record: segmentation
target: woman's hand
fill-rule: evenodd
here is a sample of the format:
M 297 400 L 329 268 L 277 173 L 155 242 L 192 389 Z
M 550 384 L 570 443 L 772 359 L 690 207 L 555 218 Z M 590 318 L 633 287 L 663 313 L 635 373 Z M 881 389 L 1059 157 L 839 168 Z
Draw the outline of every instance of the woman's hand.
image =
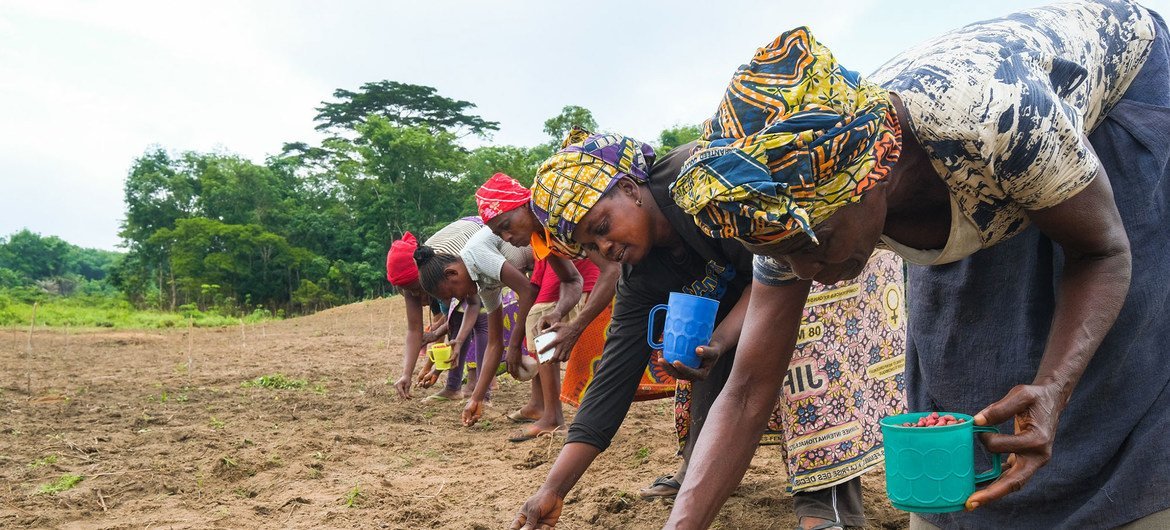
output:
M 554 528 L 559 520 L 563 507 L 563 499 L 554 492 L 541 488 L 523 504 L 511 527 L 512 530 L 548 530 Z
M 509 344 L 505 356 L 505 361 L 508 373 L 512 375 L 512 377 L 518 380 L 520 379 L 519 375 L 521 366 L 521 359 L 522 353 L 519 345 Z
M 429 388 L 436 383 L 440 375 L 440 371 L 432 368 L 431 370 L 420 373 L 416 385 L 423 389 Z
M 986 433 L 980 435 L 984 445 L 991 452 L 1009 454 L 1008 466 L 1000 477 L 984 489 L 977 491 L 966 500 L 966 509 L 970 511 L 1021 489 L 1040 467 L 1045 465 L 1050 459 L 1059 416 L 1065 404 L 1059 386 L 1055 384 L 1045 385 L 1017 385 L 1003 398 L 985 408 L 974 417 L 975 426 L 997 425 L 1014 417 L 1016 434 L 1002 434 Z
M 432 331 L 427 331 L 423 333 L 421 339 L 423 347 L 441 339 L 440 335 Z
M 723 348 L 715 344 L 696 347 L 696 353 L 700 360 L 700 365 L 696 368 L 691 368 L 676 360 L 672 363 L 667 363 L 662 356 L 656 356 L 654 362 L 668 374 L 677 379 L 692 381 L 702 381 L 708 376 L 711 369 L 723 353 Z
M 542 333 L 562 321 L 563 315 L 554 308 L 545 313 L 539 320 L 537 326 L 537 330 Z
M 557 322 L 544 332 L 554 332 L 558 335 L 550 344 L 555 353 L 552 361 L 557 362 L 564 362 L 569 360 L 572 351 L 584 330 L 571 322 Z
M 481 401 L 473 398 L 468 400 L 462 413 L 462 422 L 464 426 L 469 427 L 473 426 L 482 417 L 483 411 L 483 405 Z
M 404 374 L 394 383 L 394 387 L 397 391 L 399 398 L 404 400 L 412 398 L 410 391 L 411 383 L 409 374 Z

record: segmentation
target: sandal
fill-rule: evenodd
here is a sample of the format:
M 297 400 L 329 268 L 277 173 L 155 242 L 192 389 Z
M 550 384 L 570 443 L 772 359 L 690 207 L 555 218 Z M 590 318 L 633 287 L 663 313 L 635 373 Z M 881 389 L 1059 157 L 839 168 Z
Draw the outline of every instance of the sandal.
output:
M 827 522 L 819 524 L 807 530 L 844 530 L 844 524 L 838 521 L 827 521 Z M 802 526 L 798 523 L 794 530 L 803 530 Z
M 519 409 L 505 416 L 514 423 L 532 423 L 536 420 L 523 415 L 521 410 Z
M 559 428 L 552 430 L 539 430 L 528 427 L 521 427 L 512 436 L 508 438 L 508 442 L 518 443 L 538 438 L 544 436 L 551 436 L 559 432 L 563 432 L 563 428 Z
M 658 498 L 674 498 L 681 488 L 681 483 L 673 479 L 673 475 L 664 475 L 656 478 L 650 486 L 639 491 L 639 496 L 645 500 L 652 500 Z M 661 487 L 664 491 L 652 491 Z

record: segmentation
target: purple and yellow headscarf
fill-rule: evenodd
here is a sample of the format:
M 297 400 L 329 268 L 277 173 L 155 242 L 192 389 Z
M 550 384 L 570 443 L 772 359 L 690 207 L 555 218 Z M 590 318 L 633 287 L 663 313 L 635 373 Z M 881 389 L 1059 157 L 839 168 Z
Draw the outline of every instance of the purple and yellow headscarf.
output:
M 592 206 L 623 177 L 627 176 L 640 183 L 648 180 L 650 168 L 655 158 L 655 153 L 649 145 L 628 137 L 614 134 L 594 134 L 576 125 L 568 134 L 559 151 L 541 164 L 532 188 L 532 204 L 534 212 L 546 231 L 546 238 L 555 251 L 573 257 L 584 256 L 580 246 L 572 241 L 573 231 Z
M 767 244 L 803 231 L 816 241 L 812 228 L 845 204 L 853 202 L 887 176 L 900 154 L 901 134 L 888 91 L 839 66 L 829 49 L 818 42 L 804 26 L 779 35 L 770 45 L 758 50 L 751 61 L 737 70 L 714 116 L 704 123 L 704 136 L 694 154 L 687 160 L 671 190 L 676 203 L 695 218 L 696 224 L 711 237 L 733 238 L 752 244 Z

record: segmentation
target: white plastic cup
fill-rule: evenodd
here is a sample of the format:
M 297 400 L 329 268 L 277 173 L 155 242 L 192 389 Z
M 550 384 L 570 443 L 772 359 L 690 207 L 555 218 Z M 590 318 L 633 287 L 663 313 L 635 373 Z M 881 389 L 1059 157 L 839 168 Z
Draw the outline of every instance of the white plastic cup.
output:
M 522 381 L 528 381 L 534 378 L 538 372 L 539 364 L 535 358 L 529 355 L 522 355 L 517 380 Z
M 549 362 L 553 357 L 555 353 L 555 348 L 543 351 L 545 347 L 557 338 L 557 333 L 551 331 L 540 335 L 535 338 L 534 341 L 539 361 L 543 363 Z

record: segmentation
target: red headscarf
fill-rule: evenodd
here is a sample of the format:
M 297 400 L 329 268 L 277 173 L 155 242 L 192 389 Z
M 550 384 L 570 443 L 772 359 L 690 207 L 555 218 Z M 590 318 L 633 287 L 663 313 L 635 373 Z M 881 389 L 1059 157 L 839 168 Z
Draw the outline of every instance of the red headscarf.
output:
M 393 242 L 388 252 L 386 264 L 388 281 L 396 287 L 410 284 L 419 278 L 419 272 L 413 257 L 414 252 L 418 246 L 417 240 L 410 232 L 406 232 L 401 239 Z
M 514 179 L 503 173 L 496 173 L 476 191 L 475 196 L 480 217 L 486 223 L 495 217 L 501 214 L 523 206 L 527 206 L 531 197 L 531 191 Z

